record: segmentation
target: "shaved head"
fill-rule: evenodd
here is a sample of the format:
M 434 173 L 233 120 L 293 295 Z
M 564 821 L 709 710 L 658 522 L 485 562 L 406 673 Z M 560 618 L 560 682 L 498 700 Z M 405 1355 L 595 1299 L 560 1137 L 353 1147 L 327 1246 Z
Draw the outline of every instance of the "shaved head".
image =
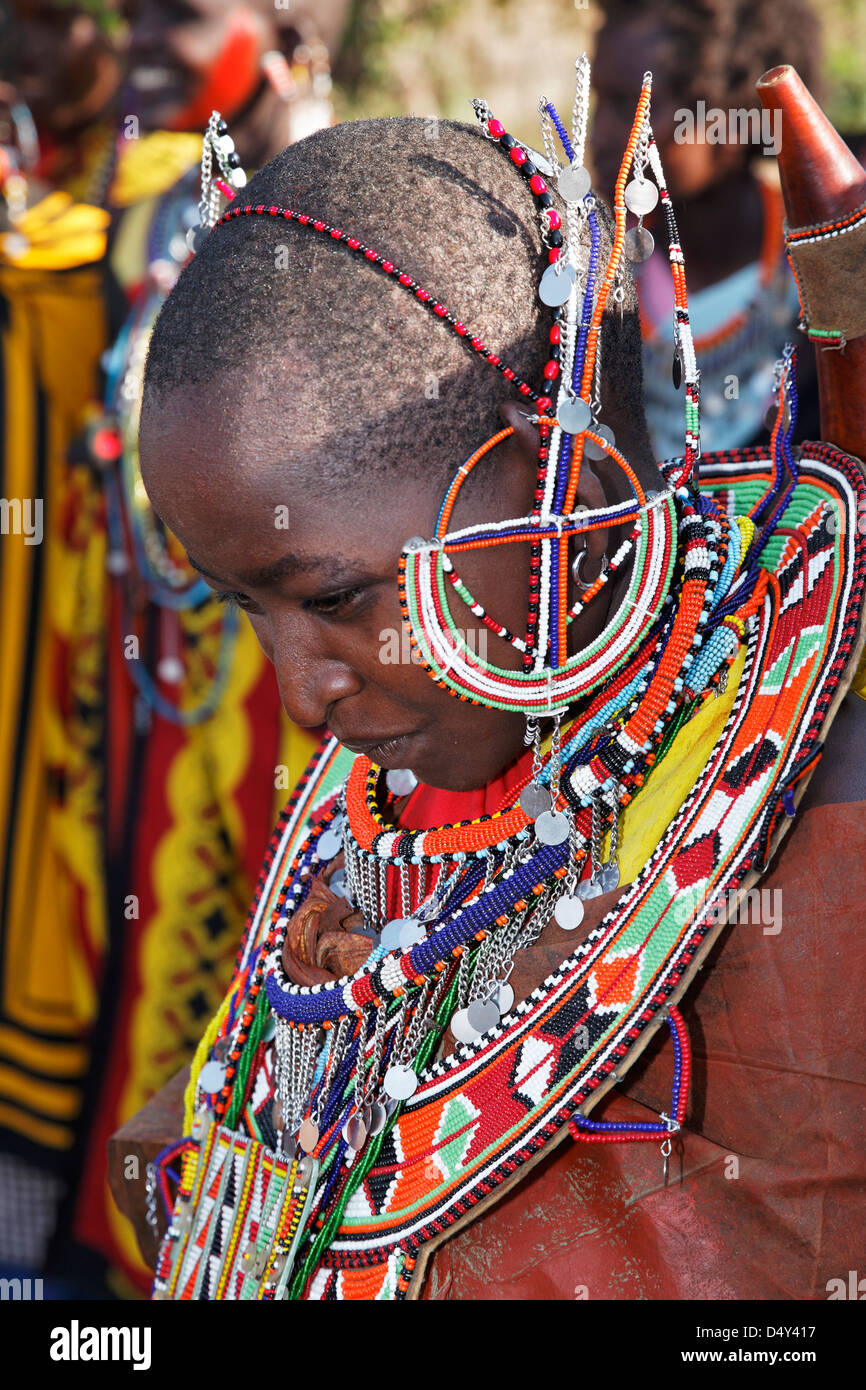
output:
M 228 403 L 231 428 L 254 428 L 260 443 L 301 477 L 311 470 L 323 488 L 362 475 L 423 467 L 439 474 L 443 483 L 465 457 L 500 426 L 499 406 L 518 397 L 513 387 L 393 281 L 341 244 L 282 219 L 258 216 L 238 219 L 216 229 L 184 272 L 161 312 L 152 337 L 145 381 L 144 413 L 159 410 L 167 395 L 190 387 Z M 326 129 L 285 150 L 253 179 L 238 201 L 302 211 L 350 233 L 413 276 L 536 390 L 549 352 L 550 311 L 538 299 L 537 285 L 547 259 L 533 198 L 509 159 L 476 128 L 453 122 L 404 118 L 351 123 Z M 641 405 L 640 337 L 633 285 L 625 282 L 624 314 L 606 313 L 602 336 L 602 413 L 640 469 L 650 458 Z M 602 212 L 602 262 L 610 243 L 607 215 Z

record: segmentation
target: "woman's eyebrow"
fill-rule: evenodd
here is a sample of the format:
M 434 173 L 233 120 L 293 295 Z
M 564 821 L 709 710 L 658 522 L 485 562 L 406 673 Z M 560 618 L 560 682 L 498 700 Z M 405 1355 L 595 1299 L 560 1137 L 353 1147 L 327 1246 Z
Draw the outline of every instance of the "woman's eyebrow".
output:
M 287 578 L 302 574 L 313 574 L 326 571 L 329 582 L 334 585 L 359 582 L 374 578 L 370 574 L 335 556 L 302 558 L 288 552 L 272 563 L 258 569 L 237 574 L 235 582 L 251 588 L 264 588 L 276 585 Z M 188 554 L 187 558 L 194 569 L 204 576 L 219 583 L 229 583 L 220 576 L 215 574 Z

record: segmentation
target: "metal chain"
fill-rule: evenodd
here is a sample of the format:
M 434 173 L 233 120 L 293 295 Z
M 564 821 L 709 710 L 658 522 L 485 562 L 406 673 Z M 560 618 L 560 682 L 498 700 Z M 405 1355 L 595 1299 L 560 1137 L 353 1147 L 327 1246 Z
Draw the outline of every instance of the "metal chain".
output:
M 154 1163 L 150 1162 L 146 1165 L 145 1176 L 145 1213 L 148 1226 L 155 1232 L 157 1231 L 157 1183 Z
M 561 165 L 558 157 L 551 119 L 546 109 L 548 103 L 546 97 L 542 96 L 538 103 L 538 108 L 541 119 L 541 129 L 545 155 L 553 170 L 554 177 L 558 177 L 561 171 Z
M 376 1021 L 374 1027 L 374 1038 L 370 1069 L 363 1097 L 363 1104 L 370 1103 L 377 1087 L 379 1079 L 384 1043 L 387 1009 L 386 1003 L 382 1001 L 376 1012 Z
M 572 112 L 572 141 L 574 163 L 579 166 L 583 165 L 585 150 L 585 144 L 588 110 L 590 78 L 590 64 L 586 53 L 582 53 L 575 61 L 576 77 L 574 102 Z

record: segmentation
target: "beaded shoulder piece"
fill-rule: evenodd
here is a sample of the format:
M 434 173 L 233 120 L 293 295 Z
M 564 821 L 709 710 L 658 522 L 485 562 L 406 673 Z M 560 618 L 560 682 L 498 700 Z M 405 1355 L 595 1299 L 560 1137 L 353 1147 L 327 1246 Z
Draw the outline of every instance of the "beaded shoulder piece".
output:
M 645 867 L 608 916 L 561 966 L 480 1044 L 458 1046 L 453 1054 L 431 1067 L 383 1143 L 377 1161 L 349 1203 L 343 1224 L 310 1288 L 309 1297 L 401 1297 L 417 1295 L 429 1253 L 461 1218 L 495 1200 L 498 1190 L 546 1146 L 565 1137 L 577 1111 L 585 1115 L 639 1055 L 688 987 L 723 926 L 726 915 L 713 907 L 722 896 L 731 904 L 758 881 L 793 815 L 822 750 L 822 736 L 851 675 L 860 649 L 866 542 L 856 527 L 857 505 L 866 494 L 866 480 L 858 463 L 829 445 L 806 445 L 800 459 L 800 483 L 786 517 L 791 528 L 778 532 L 765 550 L 766 579 L 745 633 L 746 656 L 737 696 L 726 727 L 688 797 Z M 772 467 L 762 450 L 749 449 L 703 457 L 701 488 L 742 516 L 766 488 Z
M 481 1038 L 422 1070 L 417 1088 L 387 1131 L 301 1298 L 397 1299 L 418 1297 L 428 1255 L 454 1228 L 492 1205 L 545 1148 L 569 1136 L 669 1019 L 740 898 L 758 881 L 792 817 L 821 754 L 823 737 L 851 680 L 862 644 L 862 607 L 866 567 L 866 540 L 855 523 L 866 498 L 866 481 L 859 463 L 830 445 L 808 443 L 799 453 L 799 480 L 784 517 L 761 554 L 762 574 L 742 625 L 743 664 L 730 716 L 691 790 L 646 864 L 611 912 L 536 990 Z M 232 992 L 241 993 L 277 898 L 285 866 L 342 781 L 353 758 L 332 741 L 319 748 L 276 831 L 258 886 Z M 187 1150 L 189 1220 L 204 1232 L 199 1209 L 221 1213 L 229 1230 L 242 1185 L 256 1186 L 255 1172 L 267 1169 L 267 1191 L 280 1192 L 288 1166 L 255 1141 L 214 1126 Z M 703 457 L 700 487 L 732 516 L 744 516 L 769 487 L 774 466 L 764 450 L 747 449 Z M 214 1275 L 198 1273 L 171 1297 L 246 1297 L 244 1280 L 234 1267 L 241 1241 L 224 1251 L 216 1238 L 208 1256 Z M 293 1206 L 302 1227 L 310 1204 L 306 1188 Z M 174 1230 L 173 1263 L 186 1236 Z M 267 1198 L 254 1196 L 255 1217 Z

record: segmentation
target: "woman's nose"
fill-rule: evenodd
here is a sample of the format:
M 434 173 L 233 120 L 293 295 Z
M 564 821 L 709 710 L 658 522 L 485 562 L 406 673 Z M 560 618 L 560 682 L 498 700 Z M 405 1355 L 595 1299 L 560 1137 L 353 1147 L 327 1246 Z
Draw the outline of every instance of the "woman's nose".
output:
M 316 727 L 327 722 L 330 710 L 335 703 L 358 693 L 363 689 L 364 682 L 348 661 L 330 648 L 320 624 L 302 619 L 277 619 L 269 625 L 268 641 L 260 634 L 264 649 L 274 665 L 282 703 L 288 717 L 300 727 Z

